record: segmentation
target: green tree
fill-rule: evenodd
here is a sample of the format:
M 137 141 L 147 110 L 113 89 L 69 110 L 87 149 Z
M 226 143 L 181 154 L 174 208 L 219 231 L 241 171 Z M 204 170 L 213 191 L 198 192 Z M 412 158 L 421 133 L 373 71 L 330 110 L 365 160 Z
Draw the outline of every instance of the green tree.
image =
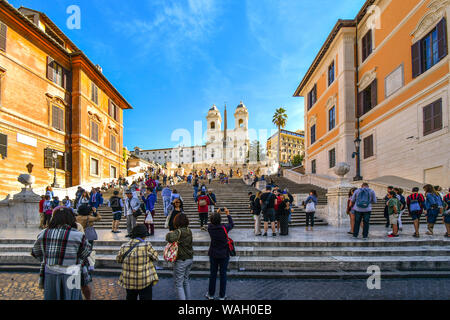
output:
M 284 108 L 280 108 L 275 111 L 275 113 L 273 117 L 272 123 L 276 125 L 278 129 L 278 162 L 281 163 L 281 129 L 286 127 L 286 125 L 288 117 Z
M 301 166 L 303 162 L 304 158 L 302 155 L 295 155 L 292 161 L 292 165 L 295 167 Z

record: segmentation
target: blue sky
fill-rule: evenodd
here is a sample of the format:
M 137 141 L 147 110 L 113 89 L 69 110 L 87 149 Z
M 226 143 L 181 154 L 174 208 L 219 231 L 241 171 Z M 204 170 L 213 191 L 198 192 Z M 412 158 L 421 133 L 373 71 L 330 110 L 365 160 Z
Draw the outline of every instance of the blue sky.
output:
M 104 74 L 132 105 L 135 110 L 126 111 L 124 117 L 124 145 L 131 149 L 137 146 L 144 148 L 160 148 L 176 146 L 177 141 L 171 141 L 172 132 L 181 128 L 194 132 L 194 121 L 203 121 L 203 130 L 207 130 L 205 118 L 209 108 L 215 103 L 222 112 L 226 101 L 229 111 L 228 127 L 235 127 L 232 114 L 241 100 L 247 105 L 250 115 L 249 127 L 258 130 L 263 129 L 274 130 L 271 120 L 275 109 L 282 106 L 286 108 L 289 117 L 286 129 L 293 131 L 304 128 L 304 103 L 302 98 L 293 98 L 293 93 L 325 40 L 338 19 L 354 18 L 365 1 L 361 0 L 222 0 L 137 0 L 122 1 L 114 0 L 67 1 L 9 0 L 15 7 L 24 6 L 45 12 L 62 30 L 94 63 L 102 66 Z M 66 8 L 71 5 L 78 5 L 81 9 L 81 30 L 69 30 L 66 26 Z

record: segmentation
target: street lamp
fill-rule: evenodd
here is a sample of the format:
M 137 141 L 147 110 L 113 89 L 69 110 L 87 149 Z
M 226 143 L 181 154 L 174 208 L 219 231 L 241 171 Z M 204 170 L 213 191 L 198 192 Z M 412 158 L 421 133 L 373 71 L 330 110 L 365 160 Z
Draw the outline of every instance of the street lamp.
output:
M 360 157 L 360 152 L 361 140 L 359 136 L 358 134 L 358 136 L 354 141 L 356 152 L 353 153 L 352 158 L 356 158 L 356 176 L 354 177 L 354 181 L 359 181 L 363 180 L 363 177 L 361 177 Z
M 57 184 L 56 177 L 56 164 L 58 156 L 58 152 L 54 150 L 52 152 L 53 163 L 54 165 L 54 178 L 52 186 L 52 188 L 59 188 L 59 185 Z

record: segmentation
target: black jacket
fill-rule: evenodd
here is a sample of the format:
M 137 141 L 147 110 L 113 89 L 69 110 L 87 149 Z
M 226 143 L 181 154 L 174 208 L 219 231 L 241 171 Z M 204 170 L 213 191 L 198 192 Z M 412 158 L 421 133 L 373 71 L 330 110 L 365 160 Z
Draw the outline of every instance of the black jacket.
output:
M 228 244 L 226 235 L 223 227 L 225 227 L 228 233 L 233 229 L 234 225 L 233 221 L 231 216 L 227 216 L 228 220 L 228 224 L 215 225 L 209 224 L 208 229 L 211 238 L 211 242 L 208 255 L 213 258 L 220 259 L 224 259 L 230 256 Z

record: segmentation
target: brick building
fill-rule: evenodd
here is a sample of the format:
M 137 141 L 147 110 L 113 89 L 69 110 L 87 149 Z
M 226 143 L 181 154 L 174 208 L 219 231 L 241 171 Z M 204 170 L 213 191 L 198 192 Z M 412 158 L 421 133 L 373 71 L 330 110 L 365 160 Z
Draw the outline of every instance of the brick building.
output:
M 129 104 L 107 79 L 99 66 L 95 66 L 64 34 L 44 13 L 21 7 L 17 9 L 4 0 L 0 1 L 0 197 L 19 191 L 21 186 L 16 177 L 26 171 L 26 165 L 30 162 L 34 164 L 33 174 L 36 178 L 36 188 L 50 185 L 53 181 L 54 156 L 56 156 L 57 184 L 61 187 L 68 187 L 107 178 L 116 178 L 127 169 L 122 156 L 123 140 L 123 110 L 132 108 Z
M 355 19 L 338 21 L 301 82 L 294 96 L 305 97 L 306 173 L 334 176 L 333 169 L 337 162 L 346 162 L 352 165 L 351 177 L 355 176 L 355 161 L 352 157 L 360 140 L 361 175 L 366 179 L 374 179 L 386 176 L 396 176 L 423 183 L 445 186 L 450 186 L 450 127 L 448 34 L 449 28 L 450 0 L 367 0 Z

